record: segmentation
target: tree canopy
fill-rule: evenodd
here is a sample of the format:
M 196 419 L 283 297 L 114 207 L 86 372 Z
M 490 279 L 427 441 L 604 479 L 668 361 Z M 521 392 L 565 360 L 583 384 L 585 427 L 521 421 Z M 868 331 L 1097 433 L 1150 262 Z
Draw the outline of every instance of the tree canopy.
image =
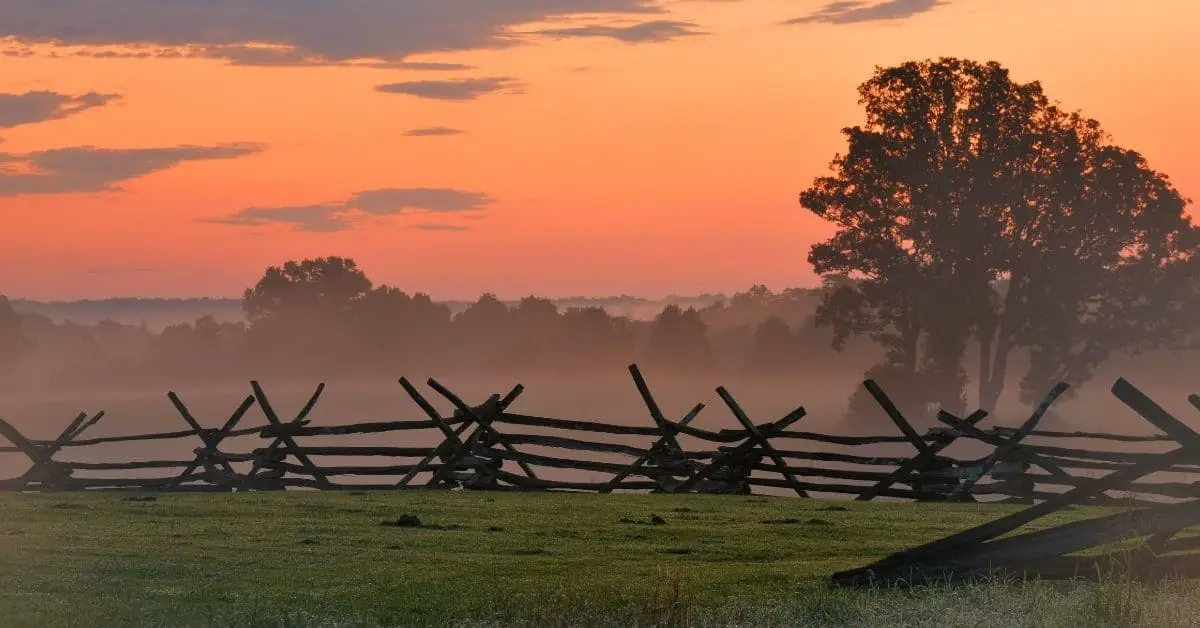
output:
M 818 274 L 830 277 L 816 320 L 834 328 L 836 345 L 852 335 L 866 334 L 885 348 L 891 371 L 906 374 L 927 398 L 954 412 L 965 407 L 966 355 L 972 340 L 979 353 L 974 375 L 980 407 L 993 411 L 1005 384 L 1012 354 L 1023 349 L 1030 359 L 1020 386 L 1026 399 L 1040 395 L 1058 379 L 1082 384 L 1096 366 L 1117 351 L 1137 351 L 1181 342 L 1196 324 L 1189 310 L 1200 238 L 1185 211 L 1188 201 L 1137 152 L 1115 145 L 1097 122 L 1050 102 L 1038 82 L 1016 83 L 1002 65 L 943 57 L 880 69 L 858 89 L 866 123 L 843 130 L 848 149 L 834 158 L 830 173 L 799 194 L 801 206 L 836 226 L 834 236 L 811 247 L 809 260 Z
M 20 361 L 29 348 L 28 339 L 24 331 L 23 320 L 14 309 L 5 295 L 0 295 L 0 380 L 9 377 L 16 369 Z
M 712 360 L 711 347 L 706 332 L 706 326 L 695 308 L 683 309 L 673 304 L 669 304 L 655 318 L 650 328 L 647 351 L 647 361 L 654 366 L 659 366 L 677 371 L 694 371 L 710 367 Z

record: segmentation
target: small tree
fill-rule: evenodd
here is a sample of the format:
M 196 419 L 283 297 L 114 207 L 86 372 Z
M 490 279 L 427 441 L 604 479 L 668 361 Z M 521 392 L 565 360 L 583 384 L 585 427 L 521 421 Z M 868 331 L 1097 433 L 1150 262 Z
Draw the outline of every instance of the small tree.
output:
M 508 348 L 509 334 L 512 328 L 512 311 L 492 293 L 484 293 L 480 298 L 454 317 L 452 328 L 455 342 L 460 344 L 462 356 L 470 356 L 470 365 L 490 367 L 497 366 L 502 362 L 504 350 Z
M 564 334 L 563 318 L 554 302 L 545 298 L 530 296 L 521 299 L 509 315 L 511 322 L 511 336 L 508 343 L 508 359 L 513 365 L 536 369 L 555 368 L 565 360 L 570 360 L 574 357 L 571 351 L 567 351 Z
M 354 330 L 358 348 L 373 366 L 392 368 L 431 368 L 434 362 L 451 353 L 445 345 L 450 327 L 451 311 L 447 305 L 433 302 L 427 294 L 419 293 L 411 296 L 399 289 L 387 285 L 378 287 L 364 295 L 356 304 L 354 310 Z
M 570 350 L 570 355 L 562 366 L 567 369 L 590 368 L 594 367 L 606 370 L 622 366 L 635 359 L 635 336 L 631 320 L 625 317 L 612 316 L 604 308 L 596 306 L 568 307 L 562 315 L 564 350 Z
M 663 311 L 655 318 L 651 326 L 647 349 L 647 359 L 652 364 L 683 371 L 703 369 L 712 366 L 712 355 L 706 327 L 695 308 L 683 310 L 676 305 L 672 304 L 664 307 Z
M 756 326 L 744 358 L 744 368 L 747 372 L 757 374 L 778 374 L 796 367 L 799 361 L 796 338 L 788 324 L 782 319 L 776 316 L 770 316 Z
M 355 306 L 372 290 L 372 283 L 350 258 L 324 257 L 269 267 L 255 286 L 244 291 L 243 306 L 249 324 L 248 341 L 252 350 L 268 353 L 296 366 L 295 358 L 338 355 L 353 348 L 351 328 Z
M 243 296 L 243 308 L 251 326 L 271 319 L 303 314 L 309 316 L 334 316 L 348 313 L 357 301 L 364 297 L 372 288 L 372 283 L 350 258 L 327 257 L 304 260 L 300 262 L 290 261 L 281 266 L 270 266 L 253 288 L 246 289 Z

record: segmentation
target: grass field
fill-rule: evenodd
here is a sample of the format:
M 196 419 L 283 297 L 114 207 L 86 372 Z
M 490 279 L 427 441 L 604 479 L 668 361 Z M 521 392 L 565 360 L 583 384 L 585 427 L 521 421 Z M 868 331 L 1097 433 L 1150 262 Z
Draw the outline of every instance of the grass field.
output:
M 524 623 L 536 625 L 867 625 L 957 626 L 1198 625 L 1200 588 L 1180 583 L 1149 587 L 1116 581 L 1100 585 L 1019 583 L 927 588 L 902 592 L 833 590 L 822 581 L 835 570 L 862 565 L 889 553 L 999 516 L 1010 507 L 931 504 L 864 504 L 756 496 L 503 494 L 428 492 L 371 494 L 293 492 L 208 495 L 159 495 L 155 501 L 130 501 L 117 494 L 32 494 L 0 496 L 0 626 L 158 625 L 241 626 L 478 625 Z M 1079 510 L 1038 522 L 1045 526 L 1099 513 Z M 419 516 L 423 527 L 387 526 L 406 514 Z

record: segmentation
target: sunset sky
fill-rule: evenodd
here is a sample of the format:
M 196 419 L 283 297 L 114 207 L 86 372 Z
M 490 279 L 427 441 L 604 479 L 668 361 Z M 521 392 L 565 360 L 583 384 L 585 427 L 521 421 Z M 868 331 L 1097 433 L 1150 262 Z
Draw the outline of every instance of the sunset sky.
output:
M 1200 5 L 1193 0 L 875 0 L 836 2 L 785 0 L 2 0 L 0 21 L 0 293 L 41 300 L 116 296 L 237 296 L 271 264 L 324 254 L 354 257 L 373 280 L 441 298 L 471 298 L 489 290 L 503 297 L 631 294 L 650 297 L 743 289 L 756 282 L 778 289 L 816 283 L 806 259 L 809 246 L 829 230 L 797 205 L 796 197 L 845 145 L 838 129 L 861 122 L 855 89 L 877 66 L 946 55 L 1003 63 L 1019 81 L 1040 80 L 1050 97 L 1099 120 L 1120 144 L 1140 151 L 1188 196 L 1200 195 L 1200 126 L 1194 117 L 1200 95 Z

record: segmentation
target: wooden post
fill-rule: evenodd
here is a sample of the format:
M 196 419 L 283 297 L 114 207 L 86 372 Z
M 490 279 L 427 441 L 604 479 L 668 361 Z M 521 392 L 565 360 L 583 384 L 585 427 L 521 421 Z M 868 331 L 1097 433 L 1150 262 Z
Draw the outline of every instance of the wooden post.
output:
M 52 459 L 55 454 L 103 417 L 105 413 L 101 411 L 89 419 L 87 412 L 80 412 L 67 426 L 54 441 L 43 443 L 26 440 L 12 425 L 8 425 L 4 434 L 18 449 L 27 455 L 33 464 L 21 477 L 12 480 L 13 490 L 24 490 L 34 483 L 40 488 L 57 488 L 59 483 L 70 479 L 71 469 L 69 463 L 58 463 Z M 30 455 L 33 450 L 37 452 L 35 456 Z
M 794 476 L 788 471 L 786 462 L 773 447 L 766 436 L 754 425 L 741 407 L 729 392 L 721 385 L 715 390 L 729 408 L 734 416 L 745 429 L 750 440 L 758 444 L 758 447 L 780 467 L 780 473 L 800 497 L 808 497 L 807 492 L 799 486 Z
M 1069 385 L 1064 382 L 1060 382 L 1045 397 L 1028 420 L 1021 426 L 1016 434 L 994 450 L 981 466 L 978 473 L 965 479 L 951 497 L 953 501 L 960 501 L 964 495 L 968 494 L 979 478 L 988 474 L 997 462 L 1005 460 L 1011 453 L 1016 445 L 1032 431 L 1053 402 L 1068 389 Z
M 402 377 L 399 382 L 412 399 L 427 415 L 439 430 L 444 434 L 445 438 L 434 450 L 431 454 L 422 459 L 415 467 L 400 480 L 397 486 L 405 486 L 418 474 L 426 469 L 435 457 L 440 457 L 444 464 L 425 486 L 436 486 L 451 470 L 449 462 L 458 453 L 458 461 L 471 453 L 471 447 L 479 438 L 474 434 L 476 441 L 463 442 L 459 437 L 470 428 L 473 423 L 478 424 L 479 414 L 473 412 L 469 414 L 457 410 L 455 415 L 461 415 L 465 420 L 458 428 L 452 430 L 438 412 L 408 380 Z M 493 415 L 502 412 L 518 398 L 525 389 L 519 383 L 504 398 L 494 395 L 478 409 L 480 413 L 488 414 L 487 408 L 494 408 Z
M 912 458 L 898 467 L 885 478 L 862 492 L 856 497 L 856 501 L 869 501 L 915 471 L 919 471 L 938 461 L 938 453 L 947 448 L 958 438 L 960 434 L 956 433 L 941 438 L 929 445 L 927 450 L 931 455 L 919 452 Z M 967 418 L 964 422 L 972 426 L 983 420 L 988 415 L 984 410 L 978 410 Z
M 674 439 L 679 429 L 665 420 L 660 427 L 662 431 L 661 435 L 644 454 L 640 456 L 631 464 L 623 470 L 614 475 L 606 486 L 599 491 L 602 493 L 611 493 L 625 478 L 641 469 L 644 465 L 662 456 L 676 456 L 682 453 L 682 449 Z M 678 426 L 682 427 L 686 426 L 694 420 L 705 407 L 703 403 L 699 403 L 686 415 L 679 421 Z M 673 492 L 673 487 L 666 492 Z
M 506 450 L 516 453 L 516 449 L 510 444 L 503 442 L 502 437 L 492 424 L 494 420 L 503 411 L 498 402 L 480 407 L 483 411 L 478 413 L 464 402 L 461 398 L 432 378 L 426 382 L 432 388 L 448 400 L 465 416 L 477 425 L 476 429 L 451 457 L 446 466 L 435 476 L 435 480 L 454 466 L 457 462 L 470 453 L 474 445 L 482 437 L 490 433 L 495 434 L 497 439 Z M 526 464 L 518 464 L 529 478 L 537 479 L 536 473 Z M 515 394 L 509 393 L 513 400 L 524 389 L 519 385 L 515 389 Z
M 298 446 L 293 438 L 287 432 L 281 431 L 267 448 L 267 460 L 282 446 L 285 446 L 284 455 L 291 452 L 301 463 L 307 472 L 311 473 L 319 487 L 329 487 L 328 480 L 304 453 L 298 451 Z M 254 397 L 268 422 L 269 426 L 281 428 L 283 425 L 257 380 L 250 383 Z M 289 423 L 298 426 L 306 424 L 308 415 L 315 406 L 325 387 L 325 383 L 320 383 L 306 404 Z M 252 486 L 263 461 L 255 460 L 243 486 L 248 488 Z
M 760 446 L 760 441 L 756 440 L 748 434 L 740 444 L 726 451 L 727 455 L 715 457 L 710 463 L 701 469 L 676 488 L 676 492 L 687 492 L 691 490 L 700 482 L 709 478 L 712 474 L 721 469 L 730 466 Z M 759 435 L 765 439 L 775 435 L 805 416 L 807 411 L 801 406 L 775 423 L 758 426 Z
M 236 476 L 236 473 L 228 461 L 218 458 L 214 459 L 221 441 L 229 435 L 237 424 L 256 401 L 255 395 L 248 395 L 219 430 L 204 430 L 176 394 L 168 391 L 168 397 L 179 413 L 202 441 L 203 447 L 196 450 L 193 462 L 186 467 L 168 488 L 176 488 L 189 477 L 197 467 L 203 466 L 208 473 L 212 474 L 214 462 L 228 474 Z

